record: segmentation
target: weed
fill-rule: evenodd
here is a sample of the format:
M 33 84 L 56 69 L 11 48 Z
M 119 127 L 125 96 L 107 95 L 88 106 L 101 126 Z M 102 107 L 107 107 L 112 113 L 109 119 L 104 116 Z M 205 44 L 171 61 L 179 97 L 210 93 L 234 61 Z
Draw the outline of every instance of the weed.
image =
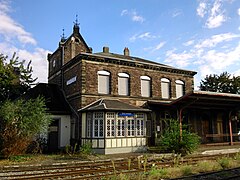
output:
M 84 154 L 92 154 L 93 150 L 92 152 L 92 145 L 89 141 L 88 143 L 83 144 L 80 149 L 80 152 Z
M 223 169 L 227 169 L 230 168 L 230 159 L 225 157 L 221 157 L 223 158 L 219 158 L 217 161 Z
M 182 173 L 183 176 L 187 176 L 193 174 L 192 166 L 182 166 L 180 169 Z
M 201 173 L 206 172 L 217 171 L 221 169 L 221 166 L 215 161 L 201 161 L 197 163 L 197 171 Z

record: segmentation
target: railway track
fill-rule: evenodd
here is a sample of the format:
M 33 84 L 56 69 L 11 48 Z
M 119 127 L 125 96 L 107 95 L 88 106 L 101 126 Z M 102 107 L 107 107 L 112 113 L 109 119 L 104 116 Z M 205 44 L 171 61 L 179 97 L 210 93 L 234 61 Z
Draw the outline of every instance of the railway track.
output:
M 28 165 L 14 166 L 6 166 L 0 167 L 0 179 L 22 179 L 20 180 L 29 179 L 100 179 L 103 177 L 107 177 L 116 175 L 122 173 L 122 174 L 133 173 L 145 172 L 149 170 L 154 166 L 160 168 L 173 166 L 177 164 L 195 164 L 199 161 L 206 160 L 211 160 L 219 158 L 225 156 L 233 156 L 237 153 L 231 153 L 233 154 L 217 155 L 204 155 L 192 157 L 185 158 L 171 157 L 173 158 L 149 157 L 142 156 L 134 157 L 124 158 L 112 160 L 98 161 L 90 161 L 70 163 L 57 163 L 50 165 L 34 165 L 26 166 Z

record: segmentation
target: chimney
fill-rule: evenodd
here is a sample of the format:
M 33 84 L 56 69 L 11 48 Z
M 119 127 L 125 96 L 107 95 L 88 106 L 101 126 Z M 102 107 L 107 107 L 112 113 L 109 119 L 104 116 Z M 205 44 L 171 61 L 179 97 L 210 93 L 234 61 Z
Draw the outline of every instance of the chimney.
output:
M 103 47 L 103 53 L 109 53 L 109 47 Z
M 129 56 L 130 54 L 129 50 L 126 46 L 124 49 L 124 56 Z

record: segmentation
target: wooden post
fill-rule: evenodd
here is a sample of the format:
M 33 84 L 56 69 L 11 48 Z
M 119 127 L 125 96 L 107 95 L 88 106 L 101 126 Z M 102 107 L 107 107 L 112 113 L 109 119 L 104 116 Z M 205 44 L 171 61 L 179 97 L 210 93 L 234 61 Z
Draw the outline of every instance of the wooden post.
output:
M 233 144 L 233 138 L 232 129 L 231 118 L 229 118 L 229 128 L 230 142 L 231 147 Z

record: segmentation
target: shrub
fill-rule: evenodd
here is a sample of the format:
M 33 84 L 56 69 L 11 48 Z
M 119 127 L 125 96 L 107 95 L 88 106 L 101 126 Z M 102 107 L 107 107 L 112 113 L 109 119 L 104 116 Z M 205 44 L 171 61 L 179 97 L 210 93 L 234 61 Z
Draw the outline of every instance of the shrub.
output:
M 162 151 L 169 152 L 174 152 L 178 154 L 182 154 L 184 155 L 190 153 L 192 153 L 197 148 L 200 143 L 200 138 L 197 134 L 189 132 L 187 129 L 187 126 L 185 125 L 182 126 L 182 139 L 180 136 L 180 126 L 178 121 L 176 120 L 170 120 L 169 125 L 170 126 L 166 128 L 160 138 L 160 148 Z
M 0 105 L 0 111 L 0 152 L 3 157 L 7 158 L 14 155 L 20 155 L 26 152 L 27 148 L 36 136 L 37 135 L 46 132 L 51 120 L 50 116 L 46 112 L 46 108 L 44 99 L 39 97 L 39 98 L 24 101 L 20 99 L 13 102 L 11 101 L 7 101 Z
M 92 154 L 92 145 L 89 141 L 88 143 L 83 144 L 80 149 L 80 152 L 84 154 Z

